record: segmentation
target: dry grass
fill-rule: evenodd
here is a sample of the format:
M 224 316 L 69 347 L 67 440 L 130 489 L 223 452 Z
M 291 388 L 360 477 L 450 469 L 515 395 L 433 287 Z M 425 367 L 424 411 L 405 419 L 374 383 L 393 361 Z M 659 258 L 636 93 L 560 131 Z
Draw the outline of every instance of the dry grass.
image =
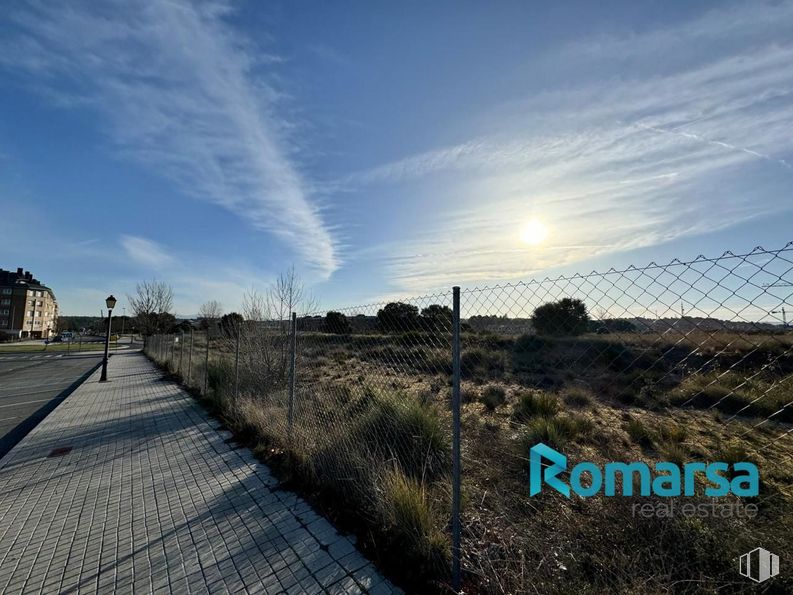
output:
M 734 557 L 760 544 L 786 559 L 793 555 L 793 454 L 790 440 L 770 441 L 790 428 L 783 405 L 790 401 L 793 337 L 725 333 L 717 336 L 691 333 L 687 336 L 623 334 L 552 339 L 466 335 L 463 398 L 463 505 L 465 593 L 670 593 L 714 593 L 742 587 L 734 567 Z M 287 439 L 287 392 L 254 376 L 255 360 L 245 375 L 243 396 L 236 404 L 223 397 L 220 405 L 236 430 L 251 437 L 259 453 L 338 521 L 358 533 L 363 548 L 411 592 L 432 592 L 448 573 L 448 465 L 450 384 L 443 348 L 410 345 L 426 337 L 391 337 L 377 334 L 325 339 L 320 333 L 307 335 L 302 345 L 297 418 L 291 441 Z M 538 440 L 562 449 L 572 463 L 585 459 L 602 465 L 609 461 L 756 461 L 763 478 L 756 519 L 643 519 L 633 515 L 631 505 L 645 500 L 626 498 L 567 499 L 551 491 L 528 498 L 527 448 Z M 224 394 L 224 374 L 213 372 L 213 393 Z M 789 577 L 778 577 L 779 588 L 793 590 Z M 681 403 L 699 391 L 706 395 L 681 408 Z M 754 400 L 754 404 L 727 424 L 730 415 Z M 784 410 L 755 429 L 769 411 Z

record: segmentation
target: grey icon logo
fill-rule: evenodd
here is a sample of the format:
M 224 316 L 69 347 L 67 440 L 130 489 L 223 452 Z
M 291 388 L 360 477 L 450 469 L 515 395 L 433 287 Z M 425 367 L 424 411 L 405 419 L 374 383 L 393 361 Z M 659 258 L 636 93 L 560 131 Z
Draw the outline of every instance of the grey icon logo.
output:
M 739 557 L 740 558 L 739 569 L 740 574 L 754 581 L 759 583 L 764 581 L 779 574 L 779 557 L 776 555 L 762 548 L 757 548 Z

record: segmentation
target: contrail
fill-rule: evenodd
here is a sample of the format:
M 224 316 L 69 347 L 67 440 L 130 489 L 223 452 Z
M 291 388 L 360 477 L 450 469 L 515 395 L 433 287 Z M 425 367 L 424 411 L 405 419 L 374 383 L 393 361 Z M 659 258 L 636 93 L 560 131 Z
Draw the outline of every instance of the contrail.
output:
M 637 123 L 636 126 L 642 129 L 659 133 L 668 134 L 679 136 L 684 138 L 691 139 L 732 150 L 742 152 L 763 160 L 779 164 L 788 169 L 793 169 L 793 166 L 784 160 L 778 159 L 772 157 L 747 148 L 741 147 L 720 141 L 713 140 L 697 134 L 664 129 L 665 128 Z

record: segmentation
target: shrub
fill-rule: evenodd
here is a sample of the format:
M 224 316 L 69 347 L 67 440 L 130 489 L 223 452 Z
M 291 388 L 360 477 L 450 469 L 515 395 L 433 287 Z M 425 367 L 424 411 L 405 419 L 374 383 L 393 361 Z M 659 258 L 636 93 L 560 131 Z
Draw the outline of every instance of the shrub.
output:
M 557 417 L 551 418 L 539 417 L 532 420 L 528 425 L 525 433 L 522 437 L 524 451 L 541 442 L 554 448 L 560 448 L 578 436 L 591 434 L 593 426 L 590 420 L 578 417 Z
M 463 352 L 461 356 L 461 369 L 463 378 L 497 378 L 504 374 L 505 367 L 505 362 L 503 353 L 481 349 L 482 348 L 474 348 Z
M 377 394 L 360 417 L 357 426 L 353 431 L 353 438 L 384 459 L 394 459 L 404 473 L 412 477 L 434 476 L 447 470 L 449 463 L 449 454 L 450 446 L 449 437 L 435 409 L 399 393 Z
M 633 418 L 627 422 L 625 429 L 626 431 L 633 441 L 642 446 L 648 447 L 653 445 L 652 437 L 649 431 L 640 420 Z
M 492 411 L 504 403 L 506 399 L 506 392 L 504 388 L 498 385 L 488 385 L 483 391 L 481 397 L 481 401 L 489 411 Z
M 219 321 L 219 325 L 222 333 L 227 337 L 236 338 L 238 332 L 244 323 L 244 319 L 243 316 L 236 312 L 232 312 L 222 316 Z
M 388 304 L 377 313 L 377 317 L 378 327 L 385 332 L 405 332 L 415 330 L 419 327 L 419 321 L 418 308 L 413 305 L 400 302 L 393 302 Z
M 591 406 L 593 402 L 593 399 L 588 391 L 579 387 L 570 387 L 563 392 L 563 396 L 566 403 L 574 407 L 585 408 Z
M 664 460 L 669 461 L 681 466 L 688 461 L 689 456 L 687 450 L 678 443 L 672 443 L 664 446 L 661 451 Z
M 672 443 L 679 443 L 684 441 L 687 436 L 687 429 L 685 426 L 674 424 L 662 424 L 658 430 L 658 436 L 660 440 Z
M 545 417 L 552 417 L 558 412 L 559 408 L 558 400 L 553 396 L 541 393 L 537 393 L 530 391 L 525 391 L 518 394 L 518 399 L 513 412 L 513 417 L 520 421 L 527 421 L 536 416 Z
M 428 331 L 441 332 L 451 332 L 452 322 L 452 311 L 449 307 L 436 304 L 433 304 L 421 310 L 421 317 L 422 327 Z
M 346 316 L 342 313 L 334 311 L 327 311 L 323 324 L 323 330 L 328 333 L 339 334 L 349 334 L 351 331 L 351 326 Z
M 531 318 L 536 332 L 541 335 L 549 335 L 564 336 L 579 335 L 587 332 L 590 320 L 584 303 L 580 299 L 564 298 L 558 301 L 547 303 L 536 308 Z
M 207 382 L 208 386 L 213 392 L 218 393 L 223 391 L 232 386 L 234 381 L 233 370 L 232 365 L 222 360 L 214 362 L 210 361 L 208 369 L 208 377 Z
M 531 334 L 525 334 L 518 337 L 515 341 L 513 347 L 513 353 L 528 354 L 536 353 L 548 347 L 549 342 L 546 338 Z
M 446 534 L 441 528 L 443 523 L 432 506 L 424 483 L 414 478 L 406 476 L 397 469 L 385 471 L 382 482 L 383 497 L 378 502 L 381 509 L 381 515 L 390 527 L 390 533 L 394 537 L 396 548 L 412 564 L 429 564 L 428 574 L 434 574 L 433 570 L 445 567 L 449 549 Z

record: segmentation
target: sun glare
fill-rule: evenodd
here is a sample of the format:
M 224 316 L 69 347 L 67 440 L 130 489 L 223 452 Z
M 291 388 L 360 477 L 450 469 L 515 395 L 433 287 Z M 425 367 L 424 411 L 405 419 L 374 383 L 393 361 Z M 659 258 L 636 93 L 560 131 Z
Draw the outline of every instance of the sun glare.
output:
M 521 233 L 521 241 L 529 245 L 539 245 L 545 240 L 548 234 L 548 229 L 542 222 L 536 219 L 532 219 L 523 226 Z

